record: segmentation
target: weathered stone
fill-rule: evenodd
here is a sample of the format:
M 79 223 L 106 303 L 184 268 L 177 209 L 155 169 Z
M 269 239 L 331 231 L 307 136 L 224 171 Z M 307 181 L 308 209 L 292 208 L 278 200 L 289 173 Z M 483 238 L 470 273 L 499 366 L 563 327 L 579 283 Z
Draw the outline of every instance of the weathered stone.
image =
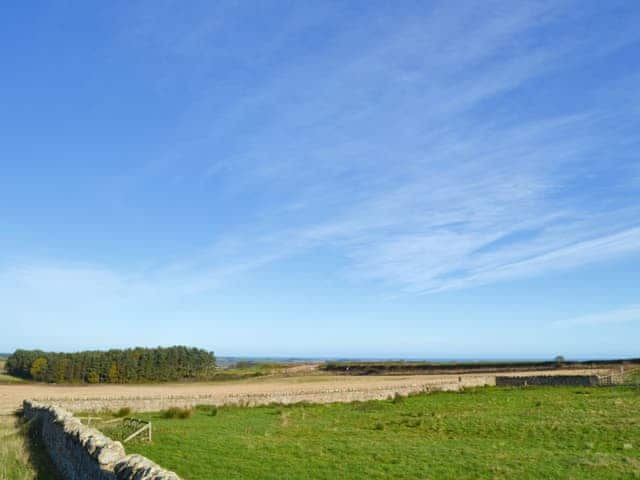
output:
M 122 446 L 119 442 L 114 442 L 100 449 L 96 457 L 100 465 L 105 466 L 111 465 L 112 466 L 116 464 L 125 454 L 124 448 Z
M 39 425 L 41 438 L 61 476 L 67 480 L 142 480 L 153 479 L 181 480 L 176 474 L 163 469 L 148 459 L 139 455 L 126 455 L 125 450 L 120 442 L 115 442 L 98 430 L 85 426 L 69 412 L 61 407 L 25 400 L 23 404 L 24 417 L 28 420 L 34 419 Z
M 519 387 L 526 386 L 582 386 L 586 387 L 599 385 L 599 378 L 595 375 L 542 375 L 524 376 L 507 375 L 503 376 L 496 376 L 495 380 L 496 386 L 517 386 Z

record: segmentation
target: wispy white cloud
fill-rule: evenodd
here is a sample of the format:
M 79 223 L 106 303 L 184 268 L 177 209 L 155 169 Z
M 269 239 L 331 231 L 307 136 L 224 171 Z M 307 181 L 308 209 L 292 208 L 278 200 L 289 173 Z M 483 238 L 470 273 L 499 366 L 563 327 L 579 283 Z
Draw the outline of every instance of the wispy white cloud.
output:
M 552 101 L 529 84 L 551 82 L 567 70 L 614 52 L 640 38 L 637 29 L 608 30 L 605 37 L 598 28 L 577 28 L 581 35 L 566 35 L 563 22 L 587 26 L 589 12 L 571 2 L 461 3 L 454 6 L 445 3 L 416 11 L 366 12 L 347 28 L 331 8 L 312 12 L 294 9 L 260 45 L 238 35 L 238 23 L 261 20 L 241 4 L 174 19 L 176 5 L 145 11 L 141 17 L 127 15 L 126 38 L 139 53 L 153 53 L 159 74 L 170 76 L 190 65 L 197 69 L 196 93 L 177 126 L 177 140 L 167 146 L 167 155 L 154 171 L 202 182 L 216 192 L 218 205 L 212 205 L 212 216 L 222 213 L 221 204 L 246 205 L 226 229 L 208 250 L 165 261 L 153 271 L 126 275 L 128 290 L 135 284 L 187 293 L 214 288 L 228 279 L 314 249 L 337 248 L 348 261 L 344 269 L 352 279 L 380 282 L 395 289 L 420 293 L 470 287 L 600 261 L 640 251 L 640 207 L 613 195 L 606 202 L 590 196 L 590 192 L 638 194 L 638 184 L 616 176 L 599 183 L 598 176 L 609 170 L 608 152 L 630 120 L 624 103 L 613 115 L 594 101 L 589 108 L 554 109 Z M 293 41 L 319 25 L 335 24 L 335 35 L 302 52 L 289 48 Z M 238 67 L 254 73 L 244 85 L 229 85 L 223 74 Z M 521 109 L 517 96 L 526 95 L 527 111 Z M 233 89 L 232 101 L 226 101 L 226 89 Z
M 595 326 L 610 325 L 632 322 L 640 322 L 640 305 L 633 305 L 604 312 L 587 315 L 558 321 L 554 325 L 557 327 Z
M 333 49 L 281 65 L 219 116 L 206 116 L 199 105 L 186 116 L 211 125 L 209 131 L 195 141 L 197 151 L 235 140 L 217 159 L 202 166 L 203 175 L 237 201 L 259 190 L 271 199 L 256 206 L 237 233 L 227 234 L 224 249 L 219 242 L 205 257 L 196 256 L 202 288 L 229 272 L 245 272 L 311 249 L 338 246 L 352 262 L 344 268 L 354 278 L 379 281 L 412 292 L 428 292 L 479 285 L 597 261 L 640 250 L 637 219 L 640 211 L 621 201 L 608 206 L 604 213 L 575 186 L 601 167 L 600 151 L 616 136 L 603 122 L 599 109 L 542 116 L 508 111 L 494 98 L 523 88 L 531 81 L 595 59 L 639 39 L 632 30 L 609 31 L 604 42 L 597 29 L 575 37 L 548 31 L 569 20 L 580 26 L 588 13 L 572 14 L 571 3 L 536 2 L 507 5 L 499 2 L 484 4 L 439 5 L 427 12 L 400 14 L 391 23 L 368 17 L 332 40 Z M 209 21 L 181 36 L 177 31 L 166 47 L 184 56 L 219 37 Z M 288 34 L 282 33 L 262 53 L 261 60 L 279 51 Z M 373 39 L 365 25 L 379 25 L 379 36 Z

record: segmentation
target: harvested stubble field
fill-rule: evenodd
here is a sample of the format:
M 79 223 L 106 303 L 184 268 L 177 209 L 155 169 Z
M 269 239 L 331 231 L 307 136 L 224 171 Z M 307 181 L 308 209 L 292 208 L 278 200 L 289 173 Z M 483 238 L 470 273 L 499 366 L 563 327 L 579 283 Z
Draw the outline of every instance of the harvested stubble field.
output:
M 127 450 L 143 454 L 190 480 L 229 479 L 312 479 L 429 478 L 607 479 L 640 478 L 640 389 L 625 387 L 586 388 L 556 387 L 517 389 L 488 387 L 456 392 L 442 392 L 392 400 L 319 405 L 265 406 L 248 409 L 235 407 L 197 408 L 187 419 L 169 418 L 161 413 L 138 415 L 153 422 L 154 438 L 153 444 L 133 443 Z
M 173 405 L 186 406 L 198 404 L 267 404 L 273 402 L 287 403 L 293 401 L 304 401 L 321 403 L 360 400 L 381 399 L 398 392 L 405 394 L 430 389 L 441 389 L 456 390 L 461 387 L 469 387 L 495 384 L 495 374 L 437 375 L 344 376 L 338 375 L 307 375 L 283 377 L 262 377 L 221 382 L 164 384 L 122 385 L 56 385 L 25 382 L 11 385 L 0 385 L 0 414 L 10 413 L 19 408 L 23 399 L 27 398 L 58 404 L 73 411 L 96 411 L 129 407 L 139 411 L 157 411 Z M 572 375 L 583 373 L 593 374 L 607 372 L 598 370 L 557 370 L 553 375 L 564 374 Z M 534 375 L 541 372 L 529 371 L 521 375 Z

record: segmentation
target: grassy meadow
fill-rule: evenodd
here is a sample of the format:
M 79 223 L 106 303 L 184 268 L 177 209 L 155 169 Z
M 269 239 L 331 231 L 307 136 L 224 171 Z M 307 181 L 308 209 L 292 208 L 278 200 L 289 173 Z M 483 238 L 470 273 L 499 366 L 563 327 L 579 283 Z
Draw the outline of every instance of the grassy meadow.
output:
M 0 480 L 19 480 L 36 479 L 35 472 L 29 462 L 28 450 L 26 445 L 25 440 L 16 427 L 16 420 L 15 416 L 5 415 L 0 417 Z
M 153 421 L 154 441 L 151 445 L 138 441 L 127 445 L 127 451 L 141 453 L 189 480 L 228 479 L 262 479 L 473 478 L 575 478 L 640 478 L 640 389 L 626 387 L 604 388 L 552 388 L 517 389 L 485 388 L 458 393 L 437 393 L 393 400 L 322 405 L 272 406 L 251 408 L 229 407 L 214 409 L 200 408 L 182 417 L 160 413 L 135 415 Z
M 630 384 L 639 385 L 640 387 L 640 368 L 636 368 L 626 373 L 625 377 L 624 379 L 626 383 Z
M 21 381 L 22 380 L 7 374 L 6 375 L 5 368 L 6 360 L 4 357 L 0 357 L 0 384 L 12 383 L 16 383 Z
M 33 431 L 32 426 L 21 422 L 15 415 L 0 415 L 0 480 L 57 480 L 48 457 Z M 23 382 L 23 380 L 9 375 L 4 372 L 6 358 L 0 358 L 0 384 L 10 384 Z
M 0 357 L 0 384 L 15 383 L 19 383 L 24 381 L 19 378 L 9 375 L 5 372 L 5 368 L 6 360 L 4 357 Z
M 7 374 L 1 371 L 0 372 L 0 384 L 9 384 L 22 383 L 25 381 L 24 380 Z
M 0 415 L 0 480 L 59 480 L 55 474 L 53 466 L 43 447 L 39 442 L 38 437 L 32 429 L 32 425 L 22 423 L 15 415 Z
M 34 448 L 38 448 L 33 443 L 34 438 L 29 435 L 28 427 L 21 424 L 15 415 L 0 415 L 0 480 L 54 480 L 54 477 L 50 476 L 45 472 L 40 472 L 37 467 L 38 462 L 34 457 L 38 456 L 42 459 L 42 452 L 38 453 L 34 452 Z M 0 356 L 0 384 L 17 383 L 21 380 L 4 373 L 6 359 Z

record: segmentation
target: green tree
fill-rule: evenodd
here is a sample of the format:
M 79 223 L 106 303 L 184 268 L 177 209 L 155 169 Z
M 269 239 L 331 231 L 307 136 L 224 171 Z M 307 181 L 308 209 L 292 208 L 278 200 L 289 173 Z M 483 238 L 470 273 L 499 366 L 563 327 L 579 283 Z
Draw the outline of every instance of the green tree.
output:
M 201 349 L 175 346 L 166 348 L 143 348 L 139 347 L 123 350 L 95 351 L 87 351 L 67 354 L 41 351 L 16 350 L 7 361 L 7 368 L 10 373 L 25 378 L 31 378 L 35 380 L 58 383 L 120 383 L 155 382 L 206 379 L 215 373 L 215 357 L 213 353 Z
M 29 371 L 32 378 L 36 380 L 43 380 L 48 366 L 48 360 L 43 357 L 37 357 L 33 362 Z
M 116 362 L 112 362 L 112 363 L 107 373 L 107 378 L 109 383 L 118 383 L 120 378 L 119 375 L 118 366 Z
M 98 372 L 94 370 L 88 372 L 86 376 L 86 380 L 87 382 L 92 384 L 96 384 L 100 382 L 100 377 Z

